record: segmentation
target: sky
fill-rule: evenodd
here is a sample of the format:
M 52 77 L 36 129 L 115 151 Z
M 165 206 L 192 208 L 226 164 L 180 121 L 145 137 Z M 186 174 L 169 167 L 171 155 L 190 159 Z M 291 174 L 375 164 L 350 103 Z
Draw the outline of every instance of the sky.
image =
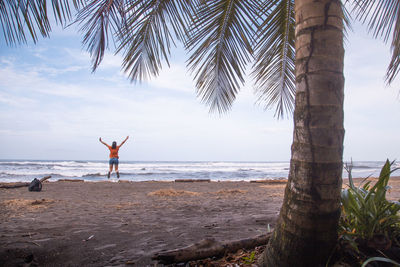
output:
M 192 75 L 186 69 L 187 54 L 179 47 L 172 51 L 170 68 L 165 64 L 159 76 L 143 83 L 131 83 L 121 69 L 122 58 L 111 49 L 107 52 L 101 66 L 92 74 L 90 57 L 81 44 L 82 36 L 77 33 L 77 28 L 72 26 L 65 30 L 54 28 L 50 38 L 40 39 L 39 43 L 8 47 L 2 38 L 0 45 L 0 159 L 65 160 L 107 160 L 109 150 L 98 141 L 100 136 L 107 144 L 115 140 L 118 144 L 129 134 L 129 140 L 120 150 L 120 159 L 138 161 L 289 161 L 293 130 L 293 117 L 279 120 L 274 116 L 274 110 L 265 110 L 264 106 L 256 104 L 251 77 L 247 79 L 230 111 L 221 115 L 213 113 L 197 98 Z M 400 77 L 390 86 L 386 86 L 384 79 L 385 72 L 390 59 L 390 47 L 379 40 L 373 40 L 364 27 L 354 23 L 354 32 L 349 32 L 345 46 L 345 122 L 344 161 L 400 159 Z

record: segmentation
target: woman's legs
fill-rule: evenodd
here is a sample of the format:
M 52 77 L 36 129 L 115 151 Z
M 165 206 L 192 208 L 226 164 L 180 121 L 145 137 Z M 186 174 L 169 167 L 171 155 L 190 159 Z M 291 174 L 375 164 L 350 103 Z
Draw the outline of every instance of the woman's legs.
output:
M 109 167 L 108 178 L 110 178 L 111 173 L 113 169 L 113 164 L 109 164 Z
M 118 179 L 120 177 L 118 169 L 118 159 L 116 158 L 111 158 L 109 161 L 109 167 L 108 178 L 110 178 L 111 173 L 113 169 L 113 164 L 115 169 L 115 170 L 117 174 Z
M 117 174 L 118 179 L 120 177 L 118 169 L 118 164 L 115 164 L 115 170 Z

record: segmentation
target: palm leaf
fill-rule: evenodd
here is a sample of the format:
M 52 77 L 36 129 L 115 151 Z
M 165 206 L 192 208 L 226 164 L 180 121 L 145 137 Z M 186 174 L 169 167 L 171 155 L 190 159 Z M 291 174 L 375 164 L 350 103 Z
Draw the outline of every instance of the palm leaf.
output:
M 149 1 L 131 0 L 126 3 L 126 21 L 124 26 L 118 36 L 120 44 L 117 52 L 124 51 L 124 55 L 123 68 L 132 81 L 140 80 L 144 80 L 151 76 L 157 76 L 161 68 L 163 59 L 169 65 L 168 59 L 170 54 L 171 44 L 175 46 L 172 33 L 180 40 L 184 40 L 184 36 L 186 33 L 186 28 L 189 23 L 189 11 L 193 1 L 185 0 L 186 1 L 170 0 L 153 0 Z
M 283 117 L 285 113 L 290 114 L 294 110 L 295 80 L 294 74 L 295 62 L 295 31 L 294 8 L 294 0 L 276 0 L 274 1 L 268 1 L 263 8 L 262 16 L 265 20 L 260 26 L 258 30 L 258 37 L 255 56 L 255 62 L 252 74 L 255 79 L 255 83 L 256 91 L 259 95 L 259 101 L 265 103 L 267 107 L 276 106 L 275 114 L 278 118 Z
M 26 32 L 27 30 L 35 43 L 38 39 L 38 30 L 43 36 L 47 36 L 50 30 L 50 25 L 47 17 L 46 8 L 46 1 L 22 0 L 6 0 L 4 1 L 0 1 L 0 19 L 2 26 L 5 39 L 7 44 L 10 45 L 25 43 L 27 42 Z
M 80 23 L 82 26 L 80 30 L 84 33 L 83 44 L 87 46 L 87 49 L 91 56 L 92 60 L 92 69 L 94 72 L 102 60 L 109 43 L 109 35 L 111 36 L 119 31 L 123 22 L 125 14 L 124 9 L 124 0 L 92 0 L 85 5 L 79 12 L 77 16 L 76 22 Z
M 196 5 L 196 12 L 193 17 L 193 22 L 186 45 L 191 54 L 188 63 L 189 68 L 195 76 L 198 97 L 210 107 L 210 111 L 218 110 L 221 113 L 229 110 L 239 91 L 244 82 L 244 76 L 246 64 L 250 61 L 252 54 L 252 44 L 255 32 L 256 17 L 259 1 L 221 0 L 216 0 L 212 1 L 202 1 Z
M 357 13 L 357 18 L 364 23 L 368 21 L 368 29 L 372 32 L 375 38 L 381 37 L 386 43 L 391 37 L 391 45 L 392 57 L 386 73 L 386 79 L 389 84 L 395 79 L 400 70 L 400 0 L 354 0 L 355 3 L 353 11 Z
M 72 19 L 73 15 L 73 11 L 78 11 L 81 7 L 85 6 L 86 2 L 85 0 L 71 0 L 73 1 L 65 0 L 51 0 L 53 12 L 55 17 L 56 21 L 62 24 L 63 25 L 67 22 Z M 73 10 L 71 7 L 71 1 L 72 2 Z M 41 0 L 44 1 L 46 0 Z
M 5 0 L 0 2 L 0 20 L 2 27 L 5 40 L 8 45 L 15 45 L 25 43 L 28 41 L 27 32 L 35 44 L 38 40 L 38 36 L 48 37 L 51 30 L 49 20 L 46 0 Z M 70 2 L 67 0 L 52 0 L 53 14 L 57 21 L 62 24 L 71 18 L 71 13 Z M 76 10 L 81 5 L 83 0 L 73 0 L 72 2 Z

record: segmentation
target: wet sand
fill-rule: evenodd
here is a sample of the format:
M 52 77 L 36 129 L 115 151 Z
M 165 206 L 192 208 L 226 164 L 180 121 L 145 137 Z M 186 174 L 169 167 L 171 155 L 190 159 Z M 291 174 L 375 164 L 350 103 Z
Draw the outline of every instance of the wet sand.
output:
M 0 266 L 16 266 L 34 258 L 34 262 L 41 266 L 114 266 L 130 264 L 137 266 L 155 265 L 151 258 L 154 253 L 187 246 L 206 238 L 214 238 L 218 241 L 227 241 L 253 237 L 267 233 L 268 225 L 273 229 L 282 202 L 285 183 L 215 182 L 178 183 L 174 182 L 67 182 L 44 182 L 42 192 L 28 192 L 27 187 L 12 189 L 0 189 Z M 400 177 L 391 178 L 392 192 L 387 195 L 389 199 L 400 200 Z

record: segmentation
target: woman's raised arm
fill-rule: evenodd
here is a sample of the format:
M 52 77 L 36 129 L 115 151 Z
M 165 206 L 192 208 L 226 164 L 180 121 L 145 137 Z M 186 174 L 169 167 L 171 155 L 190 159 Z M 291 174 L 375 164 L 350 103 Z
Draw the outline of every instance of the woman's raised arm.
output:
M 123 142 L 119 145 L 121 146 L 128 140 L 129 136 L 127 136 L 124 141 L 121 141 Z
M 101 137 L 100 136 L 99 140 L 101 143 L 108 147 L 109 145 L 106 143 L 102 141 Z

